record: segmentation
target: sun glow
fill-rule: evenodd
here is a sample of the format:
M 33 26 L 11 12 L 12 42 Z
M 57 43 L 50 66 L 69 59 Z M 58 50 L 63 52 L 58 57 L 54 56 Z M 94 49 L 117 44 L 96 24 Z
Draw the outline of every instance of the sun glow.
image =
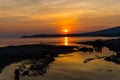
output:
M 72 32 L 70 31 L 73 31 L 76 24 L 77 26 L 77 19 L 75 18 L 60 18 L 62 19 L 58 19 L 55 23 L 55 25 L 57 25 L 59 27 L 63 34 L 67 34 Z
M 68 33 L 68 29 L 64 29 L 63 32 Z

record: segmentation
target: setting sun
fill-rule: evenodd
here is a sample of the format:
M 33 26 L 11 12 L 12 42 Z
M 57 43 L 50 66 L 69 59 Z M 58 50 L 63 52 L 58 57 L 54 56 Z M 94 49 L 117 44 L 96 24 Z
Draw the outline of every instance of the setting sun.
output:
M 68 29 L 64 29 L 63 32 L 67 33 L 68 31 Z

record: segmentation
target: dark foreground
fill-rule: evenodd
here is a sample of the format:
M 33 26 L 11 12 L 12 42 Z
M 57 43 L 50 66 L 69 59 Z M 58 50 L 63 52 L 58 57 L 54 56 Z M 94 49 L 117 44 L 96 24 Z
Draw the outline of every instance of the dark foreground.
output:
M 59 56 L 61 54 L 70 54 L 76 52 L 82 52 L 86 54 L 86 52 L 92 53 L 95 49 L 96 52 L 102 52 L 102 48 L 106 47 L 110 49 L 111 50 L 116 52 L 116 54 L 107 56 L 103 56 L 95 55 L 95 57 L 93 58 L 88 58 L 83 61 L 83 63 L 86 63 L 93 60 L 100 59 L 104 59 L 105 61 L 109 61 L 115 63 L 119 65 L 120 63 L 120 56 L 119 52 L 120 46 L 119 48 L 120 42 L 120 40 L 119 39 L 115 39 L 113 40 L 100 40 L 85 42 L 79 42 L 79 44 L 90 45 L 94 46 L 93 47 L 93 48 L 74 46 L 57 46 L 53 45 L 39 44 L 28 45 L 16 46 L 11 46 L 0 48 L 0 73 L 2 73 L 2 72 L 6 66 L 8 66 L 12 64 L 21 62 L 18 66 L 14 71 L 14 80 L 21 80 L 20 77 L 25 76 L 29 76 L 29 77 L 33 76 L 35 77 L 40 75 L 44 75 L 49 67 L 50 63 L 55 62 L 55 58 Z M 111 72 L 113 70 L 108 70 L 108 72 Z M 29 64 L 29 68 L 28 66 Z M 78 57 L 78 54 L 77 55 Z
M 39 44 L 33 44 L 31 45 L 14 46 L 11 46 L 0 48 L 0 74 L 4 68 L 9 65 L 15 63 L 19 62 L 23 60 L 28 60 L 27 64 L 31 64 L 30 68 L 29 66 L 29 70 L 38 71 L 37 72 L 36 74 L 36 72 L 30 75 L 33 76 L 40 74 L 41 75 L 45 73 L 47 71 L 45 70 L 44 70 L 49 63 L 53 62 L 55 57 L 56 57 L 60 54 L 64 54 L 71 53 L 79 51 L 92 51 L 92 49 L 91 48 L 87 48 L 83 47 L 79 49 L 78 46 L 57 46 L 53 45 Z M 15 80 L 19 80 L 20 72 L 20 71 L 24 71 L 23 73 L 22 76 L 30 74 L 29 73 L 29 72 L 27 69 L 25 72 L 24 70 L 26 69 L 24 65 L 22 64 L 18 66 L 20 67 L 19 68 L 15 70 Z M 37 62 L 38 60 L 38 64 Z

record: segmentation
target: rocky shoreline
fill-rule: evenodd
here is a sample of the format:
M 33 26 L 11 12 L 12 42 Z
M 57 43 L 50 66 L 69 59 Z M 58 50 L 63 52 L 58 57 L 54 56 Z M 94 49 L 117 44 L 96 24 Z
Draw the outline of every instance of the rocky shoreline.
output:
M 112 62 L 116 64 L 120 64 L 120 39 L 113 39 L 109 40 L 98 40 L 92 41 L 82 42 L 78 42 L 78 44 L 91 45 L 95 48 L 93 49 L 96 49 L 98 51 L 102 51 L 102 48 L 105 47 L 109 48 L 110 50 L 115 52 L 117 53 L 113 55 L 100 57 L 92 58 L 87 59 L 84 61 L 85 63 L 90 61 L 96 59 L 104 58 L 104 60 Z
M 18 62 L 22 61 L 23 60 L 41 60 L 45 61 L 41 63 L 49 63 L 53 61 L 54 61 L 54 59 L 56 56 L 57 58 L 59 54 L 64 54 L 71 53 L 79 51 L 91 52 L 92 50 L 92 49 L 85 47 L 80 48 L 77 46 L 59 46 L 55 45 L 39 44 L 33 44 L 29 45 L 25 45 L 17 46 L 12 46 L 4 47 L 0 48 L 0 73 L 1 73 L 5 66 Z
M 105 47 L 109 48 L 111 51 L 115 51 L 118 55 L 120 51 L 120 39 L 114 39 L 106 40 L 102 40 L 98 39 L 100 40 L 90 41 L 82 42 L 78 42 L 78 44 L 91 45 L 94 47 L 99 47 L 97 48 Z

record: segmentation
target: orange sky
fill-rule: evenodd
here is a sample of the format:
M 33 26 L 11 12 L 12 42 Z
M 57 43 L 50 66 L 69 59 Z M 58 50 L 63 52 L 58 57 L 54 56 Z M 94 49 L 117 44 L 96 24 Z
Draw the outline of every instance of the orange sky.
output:
M 0 0 L 0 37 L 12 37 L 24 35 L 39 34 L 44 33 L 48 33 L 52 34 L 57 33 L 63 33 L 62 30 L 64 29 L 68 29 L 69 33 L 81 33 L 88 32 L 92 31 L 99 30 L 116 26 L 120 25 L 120 4 L 119 6 L 120 0 Z

